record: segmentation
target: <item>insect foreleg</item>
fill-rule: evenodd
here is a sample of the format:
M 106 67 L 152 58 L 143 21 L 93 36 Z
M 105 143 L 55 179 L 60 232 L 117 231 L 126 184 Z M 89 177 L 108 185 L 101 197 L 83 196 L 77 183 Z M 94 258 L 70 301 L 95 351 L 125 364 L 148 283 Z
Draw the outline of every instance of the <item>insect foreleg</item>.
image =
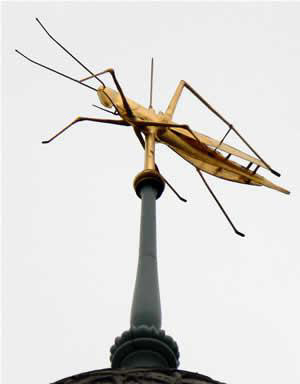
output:
M 119 115 L 118 111 L 117 110 L 115 106 L 115 111 L 113 112 L 104 108 L 101 107 L 94 104 L 91 105 L 93 106 L 104 111 L 114 115 Z
M 46 144 L 50 142 L 60 135 L 73 125 L 81 121 L 90 121 L 101 122 L 111 124 L 121 125 L 125 126 L 129 126 L 129 124 L 123 120 L 119 120 L 103 119 L 94 118 L 84 117 L 79 116 L 68 125 L 52 137 L 48 140 L 42 141 L 43 144 Z
M 96 74 L 99 75 L 109 73 L 112 77 L 114 82 L 121 96 L 124 107 L 129 118 L 134 116 L 132 111 L 128 103 L 121 87 L 116 77 L 114 69 L 110 68 L 107 69 L 99 73 Z M 96 75 L 93 75 L 79 81 L 81 81 L 82 82 L 95 76 Z

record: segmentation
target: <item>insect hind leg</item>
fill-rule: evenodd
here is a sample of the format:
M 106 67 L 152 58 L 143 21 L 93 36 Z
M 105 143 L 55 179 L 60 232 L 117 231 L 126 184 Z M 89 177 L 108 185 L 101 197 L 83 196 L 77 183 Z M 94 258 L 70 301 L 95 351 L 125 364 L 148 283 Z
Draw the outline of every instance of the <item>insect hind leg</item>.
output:
M 165 113 L 171 120 L 172 118 L 174 113 L 178 102 L 181 95 L 184 87 L 185 85 L 185 81 L 183 80 L 181 80 L 178 85 L 174 94 L 171 100 Z
M 181 80 L 170 102 L 165 114 L 171 119 L 173 115 L 180 97 L 184 88 L 186 88 L 204 105 L 215 115 L 228 126 L 229 129 L 221 141 L 221 144 L 225 138 L 231 130 L 240 138 L 255 155 L 259 159 L 260 159 L 271 172 L 277 176 L 280 176 L 280 173 L 272 169 L 270 166 L 254 149 L 243 137 L 233 125 L 227 120 L 214 108 L 210 104 L 193 88 L 185 81 Z

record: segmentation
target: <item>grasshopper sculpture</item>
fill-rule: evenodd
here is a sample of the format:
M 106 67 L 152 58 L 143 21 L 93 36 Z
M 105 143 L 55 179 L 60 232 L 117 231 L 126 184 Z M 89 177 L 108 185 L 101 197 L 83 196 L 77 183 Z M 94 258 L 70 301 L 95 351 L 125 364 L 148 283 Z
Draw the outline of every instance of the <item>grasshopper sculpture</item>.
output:
M 126 97 L 117 79 L 114 70 L 110 68 L 95 74 L 82 63 L 51 35 L 37 18 L 36 20 L 49 37 L 88 72 L 90 76 L 80 80 L 75 79 L 35 61 L 29 58 L 17 50 L 15 51 L 31 62 L 91 89 L 97 93 L 100 103 L 106 108 L 98 107 L 106 112 L 120 116 L 119 120 L 111 119 L 93 118 L 80 116 L 48 140 L 41 142 L 45 144 L 52 141 L 73 125 L 81 121 L 89 121 L 133 127 L 135 133 L 145 151 L 145 161 L 144 168 L 159 171 L 155 161 L 155 143 L 161 143 L 166 145 L 185 160 L 195 167 L 200 176 L 234 230 L 238 235 L 243 236 L 236 228 L 204 178 L 202 171 L 223 179 L 243 184 L 268 187 L 286 194 L 291 192 L 273 183 L 256 172 L 261 166 L 277 176 L 280 176 L 247 142 L 232 124 L 231 124 L 185 81 L 181 80 L 165 112 L 156 113 L 152 106 L 153 62 L 152 58 L 151 73 L 150 104 L 147 108 Z M 173 121 L 173 116 L 184 87 L 188 90 L 229 128 L 220 141 L 194 131 L 186 124 L 178 124 Z M 256 156 L 251 156 L 223 142 L 230 132 L 236 134 Z M 110 74 L 117 89 L 108 88 L 98 76 L 106 73 Z M 230 159 L 231 155 L 250 162 L 246 167 Z M 94 88 L 84 82 L 92 78 L 96 79 L 100 84 L 99 88 Z M 166 183 L 178 197 L 181 201 L 187 201 L 163 178 Z M 251 169 L 251 165 L 255 165 L 255 170 Z M 227 153 L 226 157 L 222 152 Z

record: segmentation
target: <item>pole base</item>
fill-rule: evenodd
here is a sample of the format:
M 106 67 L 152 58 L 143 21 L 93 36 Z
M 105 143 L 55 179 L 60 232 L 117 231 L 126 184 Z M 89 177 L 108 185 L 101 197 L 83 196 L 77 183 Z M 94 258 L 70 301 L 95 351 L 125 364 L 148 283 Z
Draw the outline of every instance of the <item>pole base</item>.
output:
M 177 368 L 179 364 L 179 352 L 177 344 L 171 337 L 165 334 L 165 331 L 156 329 L 157 328 L 143 325 L 138 327 L 131 327 L 130 330 L 123 332 L 123 334 L 115 339 L 115 343 L 111 348 L 111 356 L 110 358 L 113 369 L 120 368 L 157 367 L 166 368 Z
M 141 191 L 142 187 L 146 185 L 150 185 L 154 187 L 156 189 L 157 193 L 156 199 L 157 199 L 161 196 L 163 192 L 165 187 L 165 183 L 163 179 L 157 170 L 145 169 L 136 176 L 133 183 L 134 188 L 136 193 L 139 198 L 141 198 Z

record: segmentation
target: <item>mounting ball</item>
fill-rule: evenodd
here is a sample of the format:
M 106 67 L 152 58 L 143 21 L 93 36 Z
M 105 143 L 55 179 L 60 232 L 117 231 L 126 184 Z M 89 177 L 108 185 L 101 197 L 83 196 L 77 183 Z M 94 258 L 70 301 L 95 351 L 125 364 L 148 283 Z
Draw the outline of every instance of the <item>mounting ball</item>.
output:
M 156 199 L 157 199 L 161 196 L 163 192 L 165 187 L 165 183 L 161 175 L 155 170 L 149 169 L 145 169 L 136 176 L 133 183 L 134 188 L 136 193 L 139 198 L 141 198 L 141 191 L 142 187 L 146 185 L 150 185 L 154 187 L 156 189 L 157 193 Z

